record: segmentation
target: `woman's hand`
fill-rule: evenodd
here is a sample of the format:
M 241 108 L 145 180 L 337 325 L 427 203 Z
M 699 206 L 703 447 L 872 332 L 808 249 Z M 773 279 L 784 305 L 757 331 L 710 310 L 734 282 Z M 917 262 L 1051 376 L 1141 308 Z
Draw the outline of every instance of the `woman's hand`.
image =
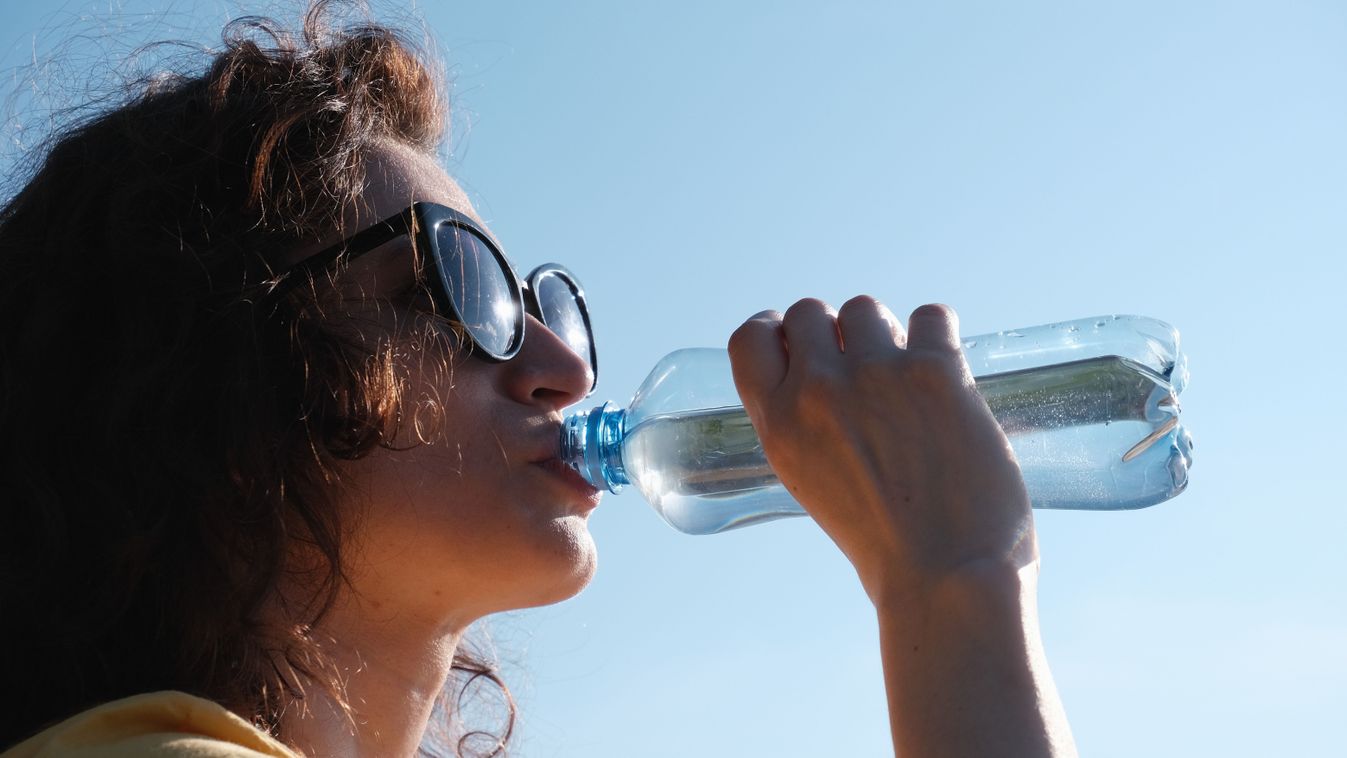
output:
M 865 296 L 850 299 L 836 314 L 819 300 L 801 300 L 781 316 L 771 311 L 756 315 L 737 330 L 729 342 L 737 387 L 771 464 L 785 485 L 850 559 L 875 604 L 923 593 L 961 575 L 1021 569 L 1037 560 L 1031 512 L 1019 470 L 1007 440 L 976 390 L 960 349 L 956 314 L 946 306 L 926 305 L 912 313 L 906 332 L 888 308 Z
M 849 300 L 836 315 L 819 300 L 802 300 L 782 315 L 765 311 L 746 322 L 730 339 L 730 352 L 737 387 L 771 464 L 783 483 L 849 557 L 877 610 L 894 748 L 904 756 L 1071 756 L 1075 748 L 1042 648 L 1036 609 L 1037 551 L 1030 506 L 1015 458 L 1006 438 L 975 388 L 960 349 L 956 315 L 947 306 L 925 305 L 912 313 L 906 332 L 889 311 L 870 297 Z

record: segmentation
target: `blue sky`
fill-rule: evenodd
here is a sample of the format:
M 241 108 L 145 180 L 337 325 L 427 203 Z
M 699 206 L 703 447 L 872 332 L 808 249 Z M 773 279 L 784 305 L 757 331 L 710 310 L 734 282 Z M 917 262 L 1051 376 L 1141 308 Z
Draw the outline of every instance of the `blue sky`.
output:
M 1197 441 L 1190 491 L 1151 510 L 1120 513 L 1039 512 L 1043 625 L 1050 659 L 1082 753 L 1090 756 L 1319 755 L 1342 740 L 1334 724 L 1347 700 L 1347 584 L 1340 558 L 1347 520 L 1341 477 L 1347 414 L 1341 287 L 1347 273 L 1347 7 L 1335 2 L 831 2 L 430 3 L 420 10 L 456 82 L 451 166 L 520 267 L 557 259 L 583 277 L 595 315 L 603 370 L 598 394 L 624 402 L 659 356 L 680 346 L 719 345 L 745 316 L 812 294 L 837 303 L 865 291 L 904 311 L 929 300 L 955 305 L 969 334 L 1113 312 L 1153 315 L 1181 328 L 1192 371 L 1183 414 Z M 518 753 L 530 756 L 882 755 L 889 747 L 873 614 L 849 566 L 809 520 L 783 521 L 712 537 L 686 537 L 665 526 L 634 493 L 607 498 L 591 521 L 601 554 L 595 583 L 573 602 L 493 620 L 489 627 L 522 708 Z M 237 2 L 55 2 L 39 11 L 18 0 L 0 0 L 0 53 L 7 96 L 20 89 L 10 70 L 81 32 L 97 32 L 63 46 L 67 70 L 80 71 L 122 41 L 188 36 L 206 41 Z

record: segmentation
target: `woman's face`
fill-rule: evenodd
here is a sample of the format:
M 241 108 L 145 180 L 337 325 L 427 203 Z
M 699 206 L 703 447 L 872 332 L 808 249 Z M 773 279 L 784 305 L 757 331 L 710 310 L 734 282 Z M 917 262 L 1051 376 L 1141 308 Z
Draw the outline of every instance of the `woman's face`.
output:
M 582 399 L 592 380 L 587 363 L 530 315 L 521 351 L 509 362 L 491 363 L 464 353 L 451 356 L 450 339 L 408 341 L 397 346 L 408 389 L 404 396 L 404 420 L 435 403 L 442 408 L 442 420 L 423 429 L 421 445 L 413 423 L 404 423 L 395 445 L 406 450 L 379 449 L 348 466 L 351 506 L 357 509 L 356 537 L 348 554 L 355 600 L 402 623 L 460 624 L 488 613 L 555 602 L 578 593 L 592 576 L 597 558 L 586 520 L 601 496 L 557 461 L 561 409 Z M 368 189 L 361 208 L 350 216 L 351 232 L 399 212 L 415 201 L 432 201 L 476 217 L 464 194 L 431 157 L 406 147 L 388 147 L 370 163 Z M 415 282 L 411 241 L 404 237 L 353 261 L 342 280 L 355 296 L 376 298 L 403 320 L 419 318 L 386 303 Z

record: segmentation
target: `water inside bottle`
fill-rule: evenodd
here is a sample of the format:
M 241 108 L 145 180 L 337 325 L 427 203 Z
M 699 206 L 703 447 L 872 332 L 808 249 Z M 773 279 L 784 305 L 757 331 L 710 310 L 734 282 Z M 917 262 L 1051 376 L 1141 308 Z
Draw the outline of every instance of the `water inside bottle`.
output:
M 1179 402 L 1166 377 L 1132 360 L 1113 355 L 991 375 L 978 378 L 976 385 L 1012 443 L 1035 508 L 1112 509 L 1140 508 L 1166 500 L 1186 487 L 1191 440 L 1178 422 Z M 641 492 L 674 526 L 691 533 L 711 533 L 804 512 L 785 496 L 742 406 L 651 416 L 627 432 L 623 455 L 624 470 Z
M 678 529 L 691 534 L 707 534 L 785 516 L 800 515 L 804 511 L 792 501 L 779 495 L 783 488 L 766 459 L 759 440 L 742 405 L 649 417 L 627 434 L 623 449 L 623 465 L 627 475 L 651 504 Z

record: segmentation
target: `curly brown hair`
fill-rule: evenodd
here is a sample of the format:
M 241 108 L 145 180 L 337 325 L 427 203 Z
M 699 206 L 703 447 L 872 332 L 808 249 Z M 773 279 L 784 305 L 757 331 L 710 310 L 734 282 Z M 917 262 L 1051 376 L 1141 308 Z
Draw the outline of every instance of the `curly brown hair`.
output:
M 9 744 L 85 707 L 136 693 L 174 689 L 209 697 L 276 734 L 285 703 L 299 697 L 305 680 L 340 690 L 312 630 L 342 588 L 344 523 L 331 495 L 340 478 L 333 463 L 391 445 L 402 412 L 391 354 L 372 351 L 322 315 L 320 287 L 301 288 L 279 305 L 259 303 L 287 256 L 340 230 L 343 209 L 361 197 L 366 159 L 378 145 L 392 140 L 433 152 L 446 134 L 447 110 L 441 78 L 419 47 L 397 31 L 372 23 L 334 28 L 331 0 L 317 1 L 295 34 L 268 20 L 250 17 L 232 22 L 203 72 L 143 79 L 117 103 L 54 133 L 29 181 L 0 210 L 0 509 L 0 608 L 5 618 L 0 657 L 7 706 L 0 710 L 0 745 Z M 298 600 L 276 597 L 296 544 L 317 558 L 305 577 L 312 593 Z M 471 678 L 497 679 L 492 668 L 463 653 L 455 664 Z M 279 601 L 292 623 L 278 627 L 264 610 Z M 513 704 L 503 738 L 486 740 L 499 753 L 513 724 Z

